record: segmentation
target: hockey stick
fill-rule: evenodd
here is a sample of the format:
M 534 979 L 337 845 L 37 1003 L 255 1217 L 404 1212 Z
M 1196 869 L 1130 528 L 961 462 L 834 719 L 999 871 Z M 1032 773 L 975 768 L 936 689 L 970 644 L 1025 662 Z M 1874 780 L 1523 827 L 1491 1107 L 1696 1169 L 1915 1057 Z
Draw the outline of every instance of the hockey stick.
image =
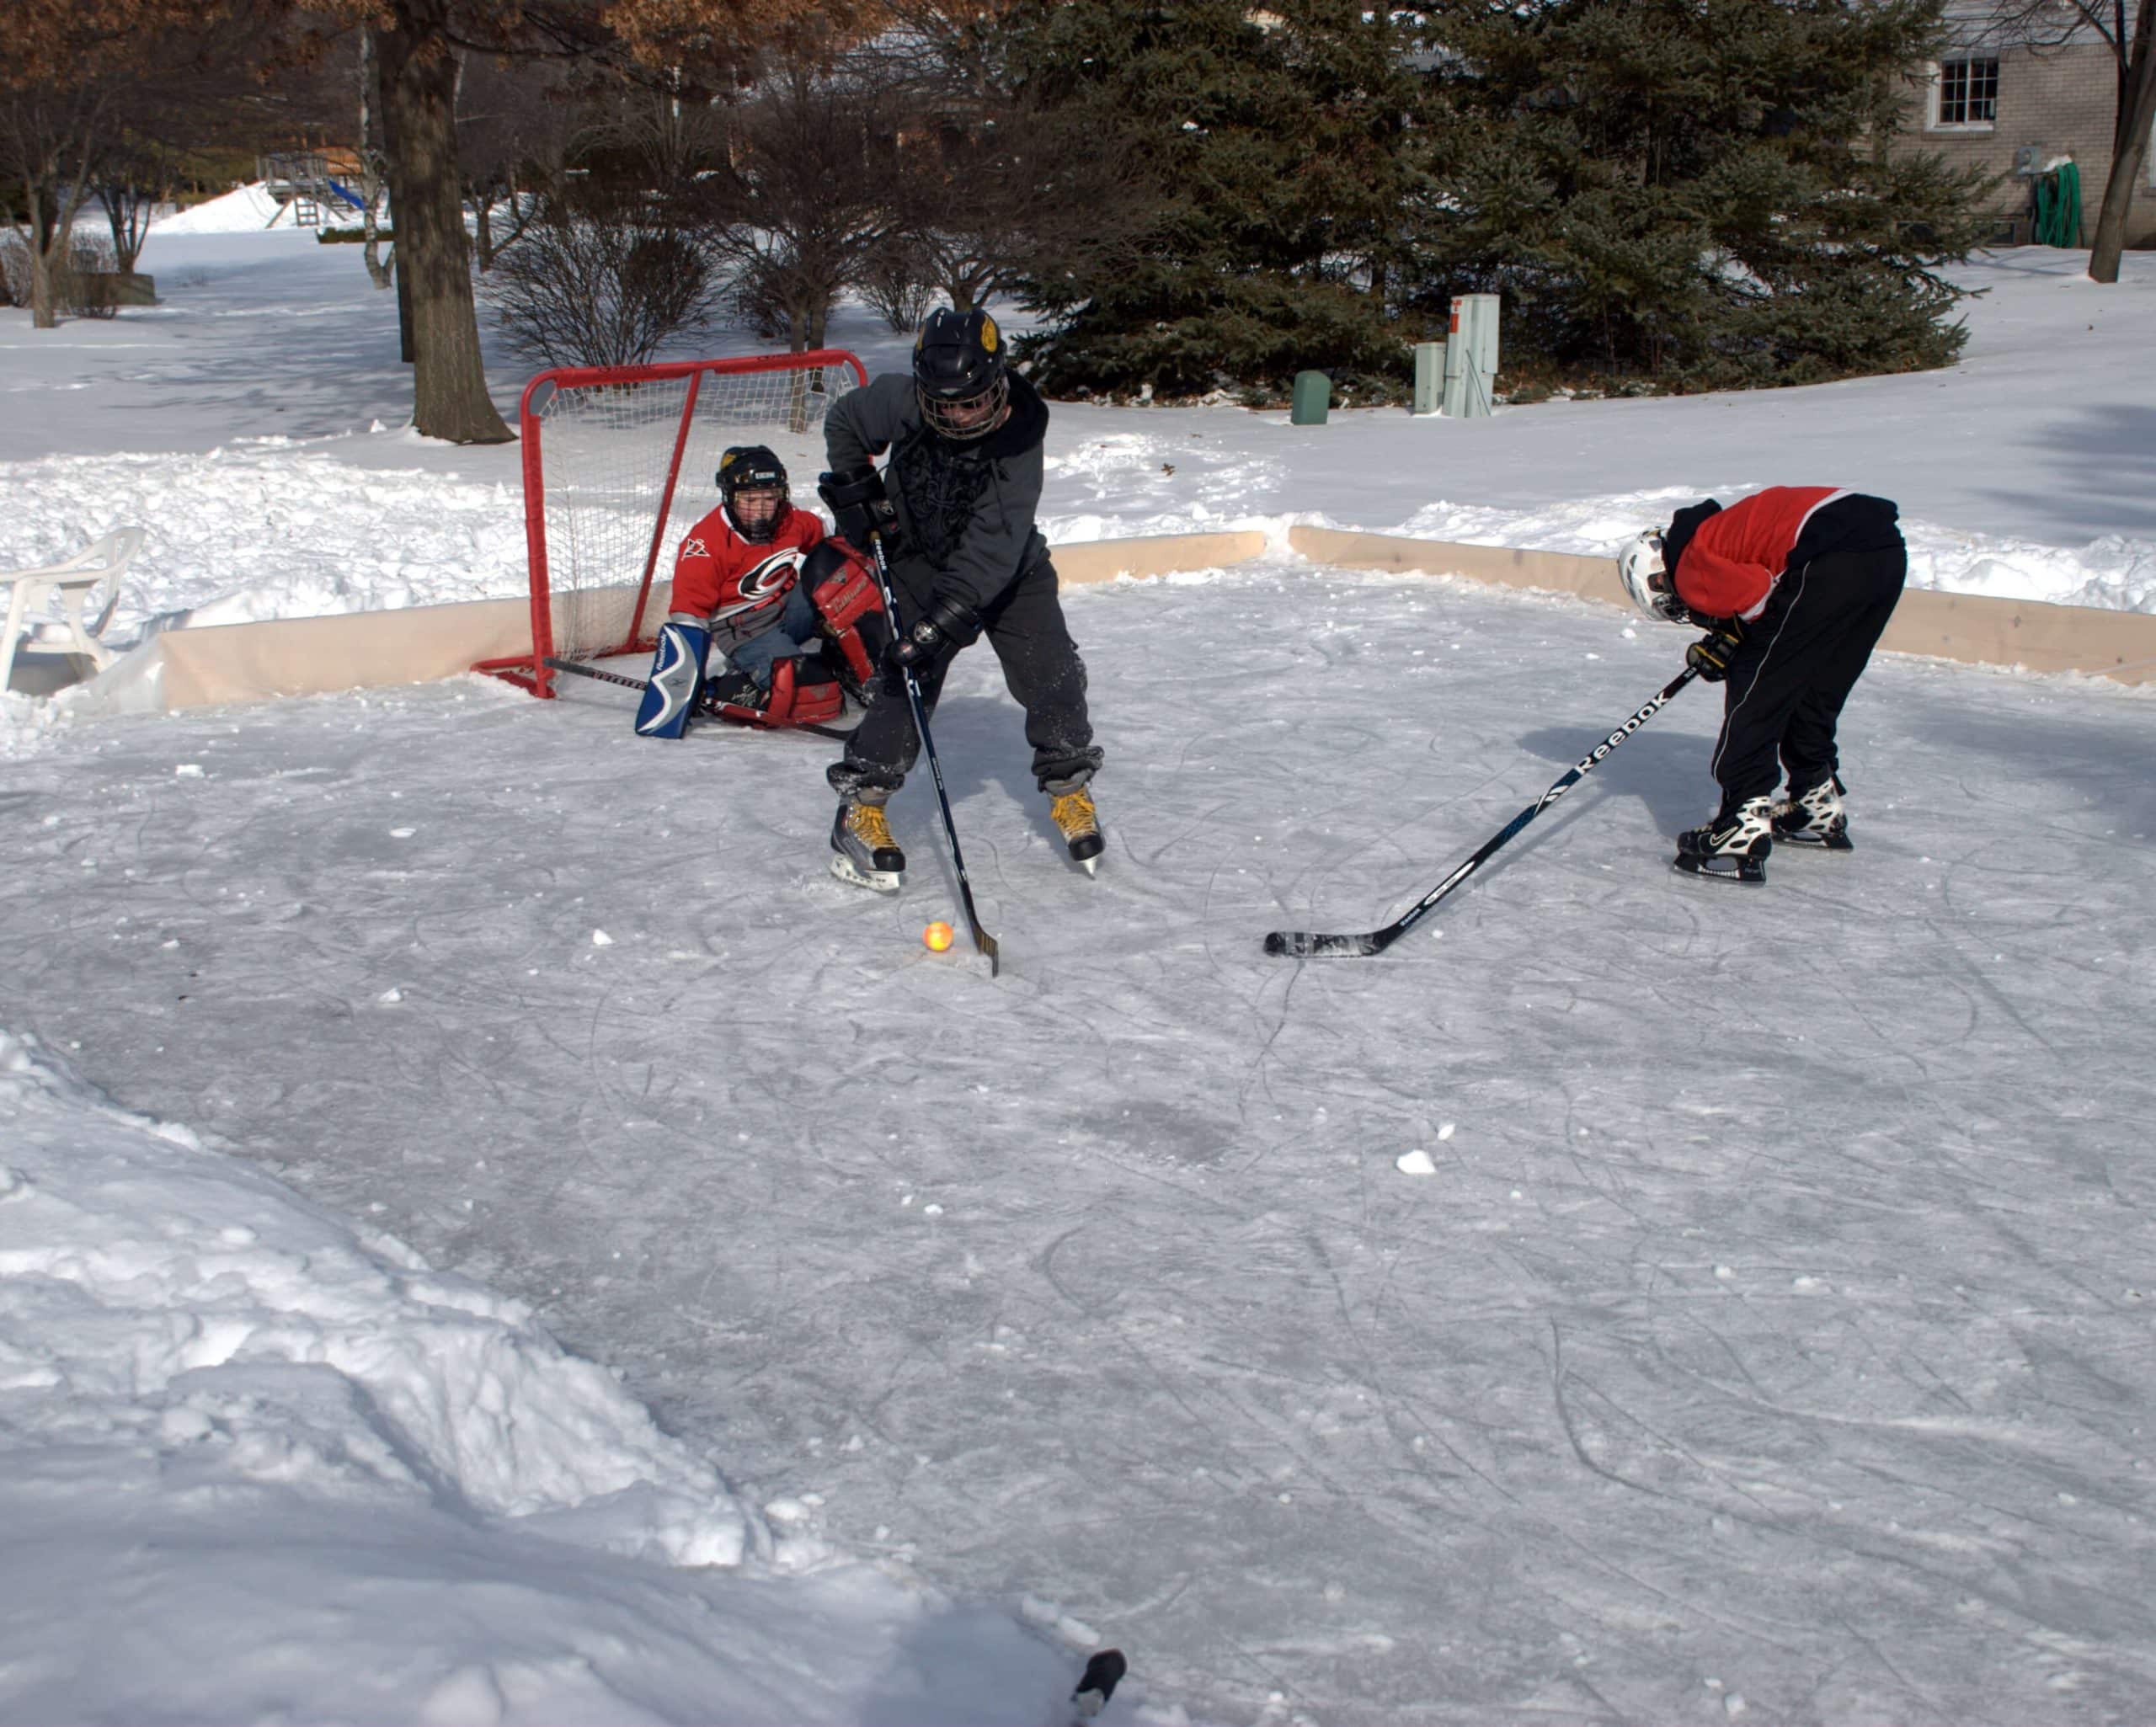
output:
M 985 930 L 976 909 L 937 751 L 933 744 L 918 684 L 911 666 L 901 666 L 904 684 L 920 743 L 930 765 L 963 902 L 977 951 L 990 958 L 992 978 L 1000 974 L 1000 951 L 996 938 Z M 879 587 L 894 638 L 904 635 L 880 532 L 868 535 Z
M 1265 936 L 1265 951 L 1269 955 L 1296 957 L 1366 957 L 1381 953 L 1552 803 L 1566 793 L 1630 736 L 1675 697 L 1699 674 L 1689 665 L 1501 830 L 1400 918 L 1380 930 L 1361 934 L 1324 934 L 1277 930 Z
M 771 722 L 757 711 L 733 704 L 706 699 L 700 703 L 700 712 L 760 729 L 791 729 L 808 732 L 843 741 L 851 735 L 846 731 L 808 722 Z M 648 680 L 604 670 L 576 662 L 547 655 L 542 663 L 553 669 L 639 690 L 648 688 Z

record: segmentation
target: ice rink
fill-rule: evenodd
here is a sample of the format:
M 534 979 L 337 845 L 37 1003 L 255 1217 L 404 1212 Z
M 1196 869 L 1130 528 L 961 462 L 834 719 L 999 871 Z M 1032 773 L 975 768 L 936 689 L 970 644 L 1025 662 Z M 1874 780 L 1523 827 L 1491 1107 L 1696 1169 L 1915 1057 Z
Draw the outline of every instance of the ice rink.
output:
M 2109 1722 L 2155 1695 L 2150 1330 L 2156 704 L 2120 686 L 1881 658 L 1844 717 L 1854 853 L 1774 856 L 1760 891 L 1683 880 L 1668 869 L 1674 832 L 1708 814 L 1717 691 L 1690 689 L 1385 957 L 1295 965 L 1261 954 L 1268 928 L 1369 929 L 1422 894 L 1668 678 L 1686 641 L 1591 605 L 1278 563 L 1070 595 L 1108 762 L 1097 786 L 1110 850 L 1097 882 L 1064 861 L 986 650 L 962 659 L 936 725 L 975 888 L 1005 969 L 919 941 L 957 908 L 925 774 L 892 808 L 914 870 L 894 902 L 829 880 L 823 740 L 709 732 L 671 746 L 633 738 L 624 692 L 583 686 L 548 706 L 480 680 L 58 731 L 0 790 L 0 1024 L 44 1038 L 129 1107 L 192 1127 L 449 1268 L 525 1298 L 760 1502 L 786 1499 L 841 1548 L 897 1556 L 958 1596 L 1052 1601 L 1128 1650 L 1147 1695 L 1207 1720 Z

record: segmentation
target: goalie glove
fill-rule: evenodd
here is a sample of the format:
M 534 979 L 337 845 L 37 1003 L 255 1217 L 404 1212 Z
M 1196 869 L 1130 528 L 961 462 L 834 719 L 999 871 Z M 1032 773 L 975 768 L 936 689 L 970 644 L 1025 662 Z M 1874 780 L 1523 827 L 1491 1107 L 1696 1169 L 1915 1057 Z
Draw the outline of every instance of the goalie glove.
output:
M 895 537 L 896 512 L 888 496 L 883 475 L 872 466 L 819 476 L 818 495 L 833 514 L 835 534 L 858 550 L 867 552 L 872 535 Z
M 635 730 L 640 736 L 675 739 L 683 736 L 703 683 L 711 636 L 702 621 L 686 615 L 671 616 L 659 631 L 650 678 L 636 717 Z

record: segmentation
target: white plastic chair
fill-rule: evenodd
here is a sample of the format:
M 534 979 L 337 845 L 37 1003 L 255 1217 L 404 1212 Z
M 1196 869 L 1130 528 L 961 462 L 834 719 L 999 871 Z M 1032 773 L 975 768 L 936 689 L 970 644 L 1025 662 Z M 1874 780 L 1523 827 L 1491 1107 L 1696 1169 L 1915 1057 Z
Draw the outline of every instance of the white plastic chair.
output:
M 84 655 L 101 671 L 115 656 L 99 639 L 116 607 L 126 570 L 142 545 L 146 530 L 131 526 L 109 534 L 67 559 L 46 567 L 0 572 L 0 584 L 10 587 L 4 634 L 0 632 L 0 692 L 8 689 L 19 642 L 27 630 L 45 621 L 49 599 L 60 595 L 66 633 L 62 651 Z M 84 612 L 92 593 L 104 584 L 107 591 L 95 618 L 86 621 Z

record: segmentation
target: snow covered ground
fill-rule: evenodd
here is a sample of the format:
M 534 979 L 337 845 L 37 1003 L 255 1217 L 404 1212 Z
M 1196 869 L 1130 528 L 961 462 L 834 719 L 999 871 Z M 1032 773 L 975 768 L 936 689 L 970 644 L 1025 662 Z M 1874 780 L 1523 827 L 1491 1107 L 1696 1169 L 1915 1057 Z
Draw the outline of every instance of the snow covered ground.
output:
M 1074 593 L 1104 742 L 1110 859 L 1097 882 L 1061 861 L 991 666 L 962 660 L 937 729 L 1002 980 L 917 935 L 955 909 L 925 784 L 893 807 L 916 869 L 895 903 L 824 877 L 823 743 L 716 733 L 654 747 L 596 685 L 545 707 L 480 680 L 191 716 L 77 722 L 12 696 L 0 840 L 0 1719 L 1048 1722 L 1096 1638 L 1133 1655 L 1111 1719 L 2101 1722 L 2134 1718 L 2153 1692 L 2150 1292 L 2151 697 L 2111 685 L 1882 659 L 1844 722 L 1858 851 L 1775 859 L 1758 894 L 1673 877 L 1668 836 L 1705 810 L 1712 697 L 1688 692 L 1384 960 L 1294 967 L 1259 952 L 1268 927 L 1369 927 L 1425 890 L 1665 679 L 1681 638 L 1572 602 L 1273 560 L 1246 570 Z M 1563 546 L 1616 536 L 1666 496 L 1816 478 L 1866 485 L 2060 598 L 2090 584 L 2128 605 L 2148 545 L 2146 348 L 2121 339 L 2152 278 L 2116 299 L 2011 253 L 1961 371 L 1776 395 L 1537 407 L 1462 427 L 1355 413 L 1315 429 L 1226 410 L 1059 409 L 1049 509 L 1065 537 L 1286 517 Z M 49 333 L 5 319 L 0 564 L 147 514 L 154 531 L 136 614 L 266 615 L 499 592 L 520 581 L 511 452 L 434 450 L 395 430 L 403 377 L 355 257 L 279 233 L 152 242 L 166 308 Z M 2095 359 L 2067 354 L 2066 306 L 2112 333 Z

